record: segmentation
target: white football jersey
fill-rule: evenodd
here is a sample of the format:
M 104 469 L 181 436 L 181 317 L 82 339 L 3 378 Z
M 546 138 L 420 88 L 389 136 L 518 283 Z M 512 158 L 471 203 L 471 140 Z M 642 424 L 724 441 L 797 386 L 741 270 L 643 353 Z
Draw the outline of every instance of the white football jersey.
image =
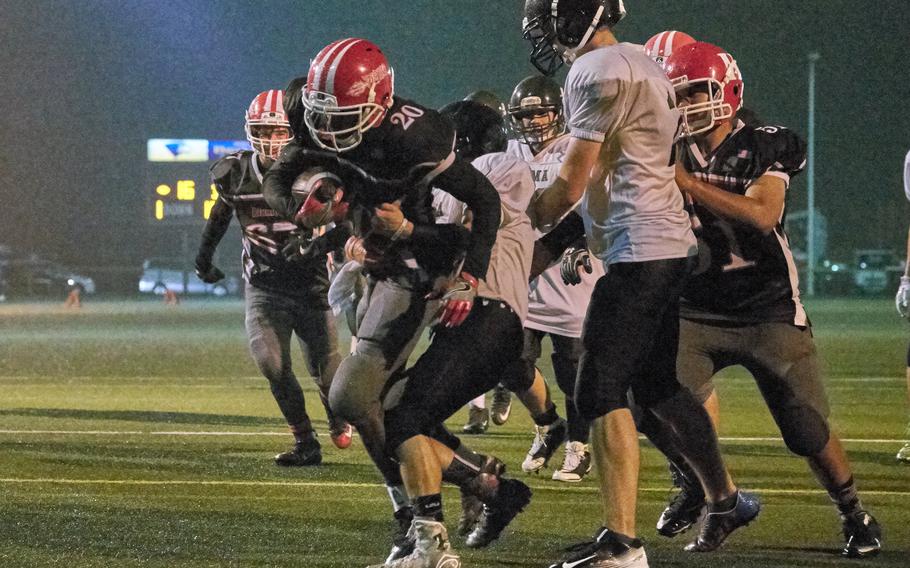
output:
M 696 241 L 683 206 L 683 198 L 675 183 L 675 171 L 671 156 L 680 116 L 675 103 L 675 92 L 670 82 L 657 65 L 645 55 L 641 46 L 626 43 L 591 50 L 577 59 L 570 68 L 564 88 L 564 104 L 570 136 L 603 143 L 601 154 L 585 193 L 584 201 L 589 217 L 586 223 L 592 252 L 609 264 L 619 262 L 638 262 L 690 256 L 696 254 Z
M 605 273 L 601 262 L 594 261 L 592 274 L 583 274 L 581 283 L 575 286 L 565 285 L 562 280 L 559 263 L 548 268 L 530 284 L 529 292 L 528 315 L 524 322 L 525 327 L 536 330 L 571 337 L 581 337 L 584 320 L 595 283 Z M 540 191 L 550 186 L 558 175 L 570 139 L 568 135 L 562 135 L 535 156 L 527 145 L 517 140 L 510 140 L 506 152 L 527 162 L 534 177 L 536 191 Z
M 524 322 L 527 315 L 528 299 L 528 281 L 533 251 L 534 235 L 530 220 L 526 213 L 535 190 L 530 168 L 525 162 L 505 153 L 494 153 L 480 156 L 471 164 L 488 178 L 499 194 L 501 202 L 501 221 L 491 253 L 486 278 L 479 281 L 478 296 L 505 301 Z M 462 224 L 465 217 L 465 205 L 450 194 L 434 190 L 434 205 L 438 223 L 448 222 Z

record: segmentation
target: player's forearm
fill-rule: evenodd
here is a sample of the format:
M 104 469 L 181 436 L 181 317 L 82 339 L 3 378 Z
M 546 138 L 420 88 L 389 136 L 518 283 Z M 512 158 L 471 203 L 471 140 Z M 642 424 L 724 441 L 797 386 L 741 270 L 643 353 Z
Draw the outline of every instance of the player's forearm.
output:
M 698 203 L 720 217 L 752 226 L 766 234 L 773 230 L 779 219 L 780 211 L 768 206 L 757 199 L 749 196 L 736 194 L 725 191 L 709 183 L 693 179 L 683 190 L 687 193 Z
M 907 249 L 904 276 L 910 277 L 910 228 L 908 228 Z
M 219 199 L 215 203 L 212 208 L 209 219 L 204 227 L 198 251 L 198 255 L 203 256 L 210 260 L 213 256 L 218 245 L 227 231 L 232 218 L 233 212 L 229 206 Z
M 583 188 L 580 193 L 576 190 L 571 189 L 568 182 L 560 176 L 554 182 L 550 187 L 542 191 L 532 205 L 534 209 L 534 216 L 538 228 L 542 229 L 549 228 L 571 209 L 583 194 Z
M 301 150 L 294 141 L 286 146 L 278 160 L 274 163 L 264 175 L 262 182 L 262 190 L 263 196 L 270 207 L 278 213 L 283 219 L 292 220 L 296 212 L 296 202 L 292 195 L 292 186 L 295 178 L 303 171 L 304 167 Z

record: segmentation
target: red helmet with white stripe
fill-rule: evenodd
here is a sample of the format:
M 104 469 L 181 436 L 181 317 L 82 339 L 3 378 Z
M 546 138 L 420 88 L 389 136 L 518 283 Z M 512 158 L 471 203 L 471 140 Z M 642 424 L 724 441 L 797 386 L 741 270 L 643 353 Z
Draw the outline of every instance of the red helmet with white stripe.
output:
M 259 94 L 254 98 L 245 114 L 245 130 L 247 138 L 255 152 L 263 158 L 275 160 L 285 145 L 289 143 L 292 137 L 290 127 L 283 104 L 283 90 L 273 89 Z
M 651 37 L 644 45 L 645 53 L 656 62 L 663 67 L 666 59 L 676 50 L 687 44 L 695 43 L 697 41 L 692 37 L 684 32 L 672 30 L 668 30 L 659 33 Z
M 311 63 L 303 96 L 303 104 L 305 108 L 304 121 L 315 142 L 324 148 L 339 152 L 350 150 L 359 144 L 365 131 L 380 124 L 387 110 L 393 103 L 394 80 L 392 71 L 385 56 L 379 47 L 364 39 L 348 38 L 333 42 L 321 50 Z
M 736 62 L 731 55 L 719 47 L 705 42 L 697 42 L 682 47 L 672 53 L 665 63 L 665 71 L 676 91 L 679 105 L 683 115 L 683 134 L 689 136 L 710 130 L 720 121 L 731 118 L 742 106 L 744 83 Z M 694 93 L 706 93 L 708 97 L 703 97 L 699 101 L 686 100 L 692 98 Z

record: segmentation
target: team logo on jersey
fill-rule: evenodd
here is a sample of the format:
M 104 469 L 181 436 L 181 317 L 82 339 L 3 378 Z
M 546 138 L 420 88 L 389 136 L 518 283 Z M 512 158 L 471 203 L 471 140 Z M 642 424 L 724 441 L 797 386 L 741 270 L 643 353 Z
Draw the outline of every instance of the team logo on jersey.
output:
M 380 83 L 388 74 L 388 69 L 385 64 L 381 64 L 380 66 L 364 75 L 360 80 L 353 83 L 347 93 L 348 96 L 355 97 L 362 95 L 365 93 L 372 92 L 376 85 Z M 370 102 L 373 102 L 373 97 L 371 93 Z

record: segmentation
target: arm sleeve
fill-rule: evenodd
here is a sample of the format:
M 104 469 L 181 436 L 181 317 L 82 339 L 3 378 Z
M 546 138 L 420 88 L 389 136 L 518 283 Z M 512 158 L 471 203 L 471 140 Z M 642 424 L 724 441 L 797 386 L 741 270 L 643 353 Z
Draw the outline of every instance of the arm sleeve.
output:
M 463 270 L 478 278 L 485 278 L 493 245 L 500 222 L 500 197 L 488 179 L 469 163 L 460 159 L 455 159 L 453 164 L 435 177 L 434 185 L 464 203 L 472 212 L 473 220 Z
M 197 254 L 197 257 L 202 257 L 210 262 L 214 255 L 215 250 L 229 227 L 233 213 L 232 208 L 223 200 L 219 199 L 214 204 L 211 210 L 210 216 L 205 225 Z
M 467 247 L 471 233 L 459 224 L 447 223 L 445 224 L 414 224 L 414 228 L 409 240 L 416 247 L 428 250 L 456 249 L 463 250 Z M 473 273 L 466 269 L 469 273 Z

